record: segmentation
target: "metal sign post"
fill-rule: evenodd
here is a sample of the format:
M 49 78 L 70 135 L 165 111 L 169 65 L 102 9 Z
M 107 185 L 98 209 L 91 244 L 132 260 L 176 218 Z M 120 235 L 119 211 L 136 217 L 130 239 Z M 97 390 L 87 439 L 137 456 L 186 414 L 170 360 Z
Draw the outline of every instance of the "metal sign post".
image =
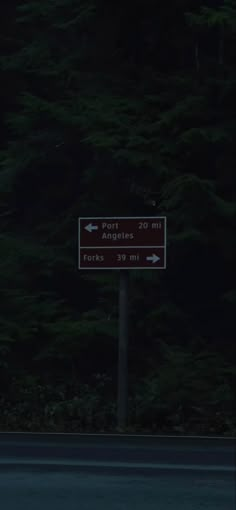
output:
M 127 424 L 128 406 L 128 291 L 129 269 L 166 269 L 166 217 L 125 217 L 121 218 L 107 217 L 92 218 L 79 218 L 78 257 L 78 269 L 95 270 L 120 270 L 119 309 L 119 332 L 118 355 L 118 380 L 117 403 L 117 420 L 119 429 L 124 430 Z
M 119 430 L 124 430 L 127 424 L 128 402 L 128 328 L 128 294 L 129 274 L 127 270 L 120 270 L 119 307 L 119 333 L 118 356 L 118 387 L 117 410 L 117 420 Z

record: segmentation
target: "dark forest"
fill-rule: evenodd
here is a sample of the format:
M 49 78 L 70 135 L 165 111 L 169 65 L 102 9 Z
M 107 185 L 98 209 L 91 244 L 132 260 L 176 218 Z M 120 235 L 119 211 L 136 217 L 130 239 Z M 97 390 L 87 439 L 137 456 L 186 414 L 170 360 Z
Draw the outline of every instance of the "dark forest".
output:
M 184 0 L 165 2 L 134 0 L 8 0 L 1 9 L 0 26 L 0 425 L 1 431 L 117 432 L 116 414 L 118 333 L 118 271 L 78 271 L 77 249 L 79 217 L 126 217 L 165 216 L 167 220 L 167 268 L 161 271 L 130 270 L 129 316 L 130 320 L 128 418 L 126 433 L 165 433 L 233 436 L 236 432 L 235 409 L 236 370 L 235 325 L 235 229 L 236 195 L 235 185 L 236 7 L 236 0 Z

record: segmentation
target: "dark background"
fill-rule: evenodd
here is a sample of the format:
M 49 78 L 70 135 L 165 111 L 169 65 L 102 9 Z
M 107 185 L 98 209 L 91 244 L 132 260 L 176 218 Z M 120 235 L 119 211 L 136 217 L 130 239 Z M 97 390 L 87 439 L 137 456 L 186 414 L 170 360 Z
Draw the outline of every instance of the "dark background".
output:
M 118 274 L 110 272 L 84 272 L 77 269 L 77 218 L 85 216 L 166 216 L 168 223 L 168 265 L 165 271 L 132 271 L 130 292 L 129 397 L 129 422 L 127 430 L 166 433 L 235 435 L 235 287 L 233 275 L 235 267 L 235 58 L 236 0 L 165 2 L 130 0 L 113 3 L 107 0 L 38 0 L 32 1 L 10 0 L 1 7 L 0 34 L 0 135 L 0 430 L 61 431 L 116 431 L 117 328 Z

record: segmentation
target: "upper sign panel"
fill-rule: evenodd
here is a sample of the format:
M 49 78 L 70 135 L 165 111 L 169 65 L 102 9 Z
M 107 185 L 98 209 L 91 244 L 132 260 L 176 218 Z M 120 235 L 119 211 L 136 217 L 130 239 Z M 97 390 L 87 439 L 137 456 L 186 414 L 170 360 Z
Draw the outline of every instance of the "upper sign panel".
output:
M 119 247 L 164 247 L 166 243 L 166 217 L 160 217 L 126 218 L 108 218 L 79 218 L 79 244 L 80 248 L 99 247 Z

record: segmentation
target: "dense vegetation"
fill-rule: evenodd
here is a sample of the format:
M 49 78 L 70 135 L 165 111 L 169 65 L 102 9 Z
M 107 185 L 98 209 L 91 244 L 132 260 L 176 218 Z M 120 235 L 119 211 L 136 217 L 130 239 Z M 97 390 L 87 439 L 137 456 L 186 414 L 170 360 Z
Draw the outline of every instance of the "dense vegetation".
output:
M 236 381 L 234 327 L 235 286 L 233 280 L 235 260 L 234 228 L 235 222 L 235 96 L 236 0 L 184 0 L 165 2 L 130 0 L 115 2 L 108 0 L 10 0 L 4 5 L 0 23 L 0 81 L 1 85 L 0 150 L 0 410 L 0 430 L 63 431 L 116 431 L 117 316 L 118 274 L 110 272 L 85 272 L 77 270 L 77 218 L 81 216 L 168 216 L 168 255 L 166 271 L 132 272 L 130 295 L 129 396 L 129 431 L 166 432 L 234 435 L 236 431 L 234 407 Z

